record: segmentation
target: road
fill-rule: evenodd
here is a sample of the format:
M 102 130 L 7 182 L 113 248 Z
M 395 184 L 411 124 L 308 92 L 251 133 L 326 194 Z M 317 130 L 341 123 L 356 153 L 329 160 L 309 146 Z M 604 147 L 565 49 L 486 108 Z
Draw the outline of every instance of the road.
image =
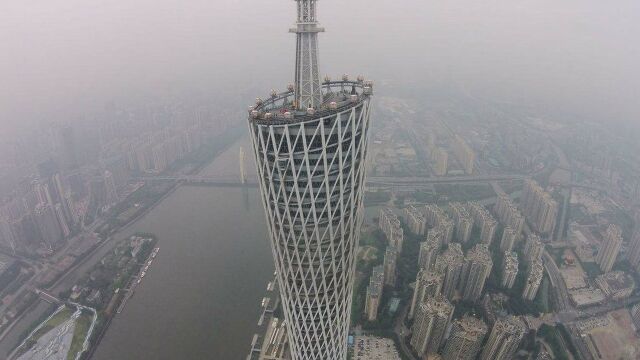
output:
M 551 282 L 551 284 L 554 289 L 553 293 L 556 295 L 556 304 L 557 302 L 559 312 L 573 312 L 575 311 L 569 300 L 569 295 L 567 287 L 558 267 L 549 252 L 545 249 L 543 256 L 543 264 Z
M 397 318 L 394 325 L 394 331 L 397 337 L 400 344 L 400 351 L 408 358 L 412 360 L 417 360 L 413 354 L 413 352 L 409 348 L 406 343 L 406 338 L 410 333 L 409 328 L 408 330 L 404 324 L 404 320 L 407 315 L 409 307 L 408 304 L 405 304 L 400 312 L 400 314 Z

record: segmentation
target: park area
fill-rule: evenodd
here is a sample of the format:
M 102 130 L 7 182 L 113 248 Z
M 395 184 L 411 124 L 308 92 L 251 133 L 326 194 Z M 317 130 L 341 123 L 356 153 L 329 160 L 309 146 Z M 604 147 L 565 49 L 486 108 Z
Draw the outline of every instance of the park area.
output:
M 89 308 L 81 307 L 72 307 L 65 305 L 61 305 L 48 317 L 33 330 L 14 352 L 10 358 L 17 360 L 72 360 L 79 359 L 80 355 L 89 348 L 87 339 L 91 336 L 96 317 L 94 313 Z

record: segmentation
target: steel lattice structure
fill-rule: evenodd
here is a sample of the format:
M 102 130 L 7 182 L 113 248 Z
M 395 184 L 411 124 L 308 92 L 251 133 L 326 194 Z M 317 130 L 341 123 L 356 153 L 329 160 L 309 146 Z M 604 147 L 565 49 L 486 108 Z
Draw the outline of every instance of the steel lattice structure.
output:
M 318 61 L 318 53 L 317 34 L 325 30 L 319 27 L 316 18 L 316 0 L 297 0 L 297 17 L 296 28 L 290 29 L 290 32 L 296 33 L 296 58 L 295 81 L 295 93 L 296 107 L 299 109 L 316 108 L 320 106 L 322 102 L 322 96 L 320 87 Z
M 352 82 L 345 76 L 339 81 L 331 81 L 327 78 L 322 84 L 318 81 L 317 33 L 324 30 L 317 27 L 315 0 L 297 0 L 298 12 L 297 28 L 290 30 L 297 34 L 295 83 L 284 93 L 273 92 L 267 101 L 258 99 L 256 105 L 250 109 L 249 126 L 258 174 L 260 187 L 277 274 L 292 358 L 296 360 L 344 360 L 347 356 L 347 339 L 351 314 L 351 304 L 355 272 L 355 260 L 363 214 L 363 199 L 372 84 L 360 78 Z

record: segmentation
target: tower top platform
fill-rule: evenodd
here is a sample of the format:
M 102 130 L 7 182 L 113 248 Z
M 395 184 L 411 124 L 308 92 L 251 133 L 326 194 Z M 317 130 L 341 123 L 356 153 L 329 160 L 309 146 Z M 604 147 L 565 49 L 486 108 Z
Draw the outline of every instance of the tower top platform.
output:
M 351 81 L 345 76 L 342 80 L 336 81 L 325 79 L 322 85 L 322 104 L 316 109 L 311 107 L 305 111 L 297 109 L 295 105 L 295 92 L 291 85 L 287 91 L 279 93 L 273 89 L 269 98 L 264 100 L 260 98 L 256 99 L 256 104 L 249 107 L 249 120 L 254 123 L 275 125 L 280 124 L 288 124 L 307 121 L 332 115 L 358 105 L 373 95 L 373 83 L 360 77 L 355 81 Z

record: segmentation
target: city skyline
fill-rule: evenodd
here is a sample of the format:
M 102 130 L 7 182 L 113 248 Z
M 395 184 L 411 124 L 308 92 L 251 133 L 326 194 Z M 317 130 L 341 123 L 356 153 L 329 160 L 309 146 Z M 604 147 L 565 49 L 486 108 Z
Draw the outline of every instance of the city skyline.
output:
M 310 359 L 459 360 L 640 359 L 640 159 L 637 55 L 638 1 L 621 0 L 614 5 L 595 0 L 553 0 L 421 2 L 310 0 L 256 2 L 239 0 L 177 2 L 173 0 L 85 3 L 78 0 L 52 0 L 46 3 L 10 2 L 0 6 L 0 76 L 4 81 L 0 102 L 0 262 L 0 359 L 47 360 L 54 357 L 91 359 L 192 359 L 303 360 Z

